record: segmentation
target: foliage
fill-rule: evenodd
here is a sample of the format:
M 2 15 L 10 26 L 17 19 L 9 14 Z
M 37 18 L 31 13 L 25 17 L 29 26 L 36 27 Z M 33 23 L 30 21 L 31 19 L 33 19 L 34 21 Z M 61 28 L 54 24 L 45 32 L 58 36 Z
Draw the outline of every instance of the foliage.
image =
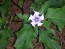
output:
M 23 15 L 19 13 L 20 14 L 16 14 L 18 18 L 22 20 L 23 21 L 25 21 L 22 23 L 26 23 L 27 20 L 28 22 L 28 19 L 29 15 L 27 14 L 23 14 Z
M 5 49 L 5 48 L 9 43 L 8 39 L 10 38 L 12 34 L 10 28 L 6 25 L 7 23 L 6 16 L 8 15 L 9 7 L 10 9 L 11 0 L 3 0 L 0 5 L 0 14 L 1 12 L 0 17 L 0 49 Z
M 27 24 L 24 24 L 23 28 L 18 32 L 16 33 L 17 37 L 16 43 L 15 43 L 14 47 L 16 47 L 16 49 L 25 49 L 33 47 L 32 46 L 32 41 L 35 37 L 36 36 L 34 31 L 32 29 L 31 25 Z
M 3 1 L 0 6 L 0 9 L 2 16 L 3 17 L 8 14 L 8 10 L 10 6 L 11 2 L 11 0 L 3 0 Z
M 52 21 L 54 24 L 56 24 L 61 32 L 62 31 L 62 29 L 64 26 L 65 25 L 65 22 L 64 21 L 65 21 L 64 16 L 65 14 L 64 15 L 65 11 L 64 8 L 65 8 L 64 3 L 63 1 L 60 0 L 60 1 L 58 1 L 56 2 L 56 0 L 48 0 L 48 1 L 43 1 L 43 0 L 35 0 L 34 2 L 36 3 L 31 4 L 30 9 L 32 11 L 32 10 L 36 10 L 39 11 L 41 14 L 45 15 L 45 20 L 43 22 L 44 24 L 43 25 L 47 30 L 41 30 L 40 29 L 38 30 L 37 27 L 36 27 L 32 29 L 33 31 L 35 31 L 36 36 L 35 36 L 37 38 L 37 32 L 39 32 L 39 42 L 43 43 L 45 45 L 45 49 L 61 49 L 58 42 L 59 42 L 53 39 L 53 36 L 52 35 L 55 35 L 55 33 L 53 32 L 53 30 L 49 27 Z M 16 34 L 18 37 L 17 38 L 16 42 L 14 46 L 16 47 L 16 49 L 22 48 L 22 49 L 25 49 L 26 46 L 26 49 L 27 49 L 26 45 L 24 44 L 24 42 L 22 41 L 23 39 L 22 39 L 23 34 L 21 35 L 21 34 L 19 34 L 19 36 L 17 35 L 18 33 L 24 33 L 21 31 L 21 32 L 17 32 L 17 34 Z M 21 19 L 24 20 L 24 22 L 27 21 L 28 16 L 25 17 L 23 17 L 23 15 L 20 14 L 17 14 L 18 17 Z M 27 29 L 24 29 L 25 31 L 24 32 L 26 31 L 27 32 L 26 30 L 32 30 L 27 28 Z M 20 44 L 20 45 L 18 45 L 19 43 L 23 43 L 23 45 Z M 21 30 L 23 30 L 23 28 L 26 28 L 24 27 L 22 28 Z M 34 33 L 34 32 L 31 31 L 31 33 Z M 55 4 L 51 2 L 55 2 Z M 24 39 L 26 39 L 25 37 L 23 37 Z M 48 19 L 47 22 L 46 19 Z M 22 41 L 22 42 L 19 42 L 19 41 Z M 19 39 L 21 37 L 21 39 Z M 25 45 L 25 47 L 23 45 Z M 22 48 L 22 46 L 24 47 Z M 25 23 L 24 23 L 25 26 Z M 18 46 L 21 46 L 21 47 Z M 40 6 L 40 5 L 42 5 Z M 24 19 L 24 18 L 26 18 Z M 29 27 L 29 25 L 28 26 Z M 26 34 L 26 35 L 28 35 Z M 31 44 L 33 44 L 31 43 Z M 59 7 L 59 8 L 58 8 Z M 34 30 L 33 29 L 34 29 Z M 31 35 L 31 34 L 30 34 Z M 31 40 L 32 41 L 32 40 Z M 19 47 L 19 48 L 18 47 Z M 32 48 L 32 47 L 31 48 Z
M 28 20 L 29 16 L 29 14 L 26 14 L 16 13 L 16 16 L 23 21 L 23 27 L 17 32 L 16 33 L 17 38 L 15 43 L 14 46 L 16 49 L 24 49 L 33 48 L 32 42 L 34 38 L 39 39 L 39 42 L 43 44 L 44 44 L 45 48 L 46 49 L 61 49 L 61 48 L 58 41 L 53 38 L 56 34 L 55 33 L 53 30 L 53 29 L 50 28 L 50 26 L 51 22 L 55 24 L 55 26 L 56 24 L 60 32 L 62 32 L 62 30 L 65 25 L 65 5 L 64 0 L 34 0 L 34 1 L 30 6 L 30 11 L 35 11 L 33 10 L 38 11 L 41 13 L 39 14 L 43 14 L 45 19 L 46 20 L 42 21 L 43 23 L 43 27 L 44 25 L 45 29 L 41 29 L 41 28 L 37 26 L 35 27 L 31 27 L 33 26 L 29 23 L 32 22 Z M 8 39 L 9 39 L 11 35 L 11 31 L 7 25 L 6 24 L 7 20 L 6 22 L 6 14 L 7 16 L 10 8 L 11 2 L 11 0 L 3 0 L 2 4 L 1 2 L 0 5 L 0 12 L 2 16 L 0 16 L 0 49 L 5 49 L 5 46 L 9 45 L 8 44 Z M 24 0 L 18 0 L 18 4 L 22 9 L 24 2 Z
M 65 14 L 65 6 L 62 6 L 64 7 L 54 9 L 52 8 L 48 8 L 47 15 L 46 13 L 46 18 L 50 19 L 52 21 L 49 21 L 55 23 L 58 27 L 61 32 L 65 24 L 65 17 L 64 19 L 65 15 L 64 12 Z
M 8 44 L 9 43 L 8 40 L 10 38 L 11 34 L 11 30 L 8 28 L 4 28 L 6 29 L 0 30 L 0 49 L 5 49 L 5 48 Z

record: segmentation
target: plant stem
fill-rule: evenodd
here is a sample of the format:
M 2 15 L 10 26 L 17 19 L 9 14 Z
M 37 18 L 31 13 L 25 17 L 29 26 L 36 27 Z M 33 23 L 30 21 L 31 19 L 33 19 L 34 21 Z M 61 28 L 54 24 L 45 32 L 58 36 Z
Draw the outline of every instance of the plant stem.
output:
M 39 42 L 39 28 L 38 26 L 38 31 L 37 38 L 37 42 Z

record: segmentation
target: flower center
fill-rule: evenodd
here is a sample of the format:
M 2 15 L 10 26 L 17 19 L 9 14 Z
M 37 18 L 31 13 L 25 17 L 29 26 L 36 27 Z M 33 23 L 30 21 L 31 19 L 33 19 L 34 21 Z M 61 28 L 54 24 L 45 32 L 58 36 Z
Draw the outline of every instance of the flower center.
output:
M 34 22 L 36 22 L 40 21 L 39 20 L 38 16 L 37 18 L 36 16 L 34 20 L 36 21 Z

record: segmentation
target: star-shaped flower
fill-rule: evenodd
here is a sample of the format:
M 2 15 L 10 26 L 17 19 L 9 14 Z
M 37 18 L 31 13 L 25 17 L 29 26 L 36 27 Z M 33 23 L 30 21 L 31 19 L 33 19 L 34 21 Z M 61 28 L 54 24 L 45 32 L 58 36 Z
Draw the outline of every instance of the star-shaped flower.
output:
M 44 23 L 41 23 L 42 20 L 44 20 L 44 16 L 42 15 L 39 14 L 41 13 L 34 11 L 34 14 L 32 15 L 30 15 L 29 20 L 33 21 L 31 22 L 32 26 L 36 27 L 35 26 L 35 25 L 40 26 Z

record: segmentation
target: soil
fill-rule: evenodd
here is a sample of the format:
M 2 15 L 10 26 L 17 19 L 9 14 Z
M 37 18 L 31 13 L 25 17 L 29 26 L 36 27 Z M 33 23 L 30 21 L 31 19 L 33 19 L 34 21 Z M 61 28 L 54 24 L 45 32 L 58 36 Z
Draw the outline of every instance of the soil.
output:
M 12 37 L 10 37 L 9 41 L 9 45 L 5 48 L 8 49 L 15 49 L 14 46 L 13 46 L 16 40 L 16 36 L 15 33 L 21 28 L 23 24 L 21 20 L 14 16 L 16 16 L 16 13 L 24 13 L 22 14 L 26 13 L 29 14 L 30 13 L 29 9 L 30 5 L 34 0 L 24 0 L 24 4 L 22 8 L 19 6 L 17 2 L 19 1 L 17 0 L 11 0 L 11 5 L 9 13 L 11 15 L 9 16 L 7 18 L 8 22 L 9 20 L 8 24 L 11 29 L 13 33 Z M 56 33 L 56 37 L 58 37 L 61 48 L 61 49 L 65 49 L 65 27 L 63 28 L 62 33 L 60 32 L 55 24 L 51 23 L 50 28 L 54 29 L 54 30 Z M 32 43 L 33 45 L 33 49 L 45 49 L 44 45 L 40 44 L 42 43 L 37 42 L 36 38 L 35 40 L 34 38 Z M 9 17 L 11 16 L 15 19 L 12 21 L 11 22 L 11 17 Z

